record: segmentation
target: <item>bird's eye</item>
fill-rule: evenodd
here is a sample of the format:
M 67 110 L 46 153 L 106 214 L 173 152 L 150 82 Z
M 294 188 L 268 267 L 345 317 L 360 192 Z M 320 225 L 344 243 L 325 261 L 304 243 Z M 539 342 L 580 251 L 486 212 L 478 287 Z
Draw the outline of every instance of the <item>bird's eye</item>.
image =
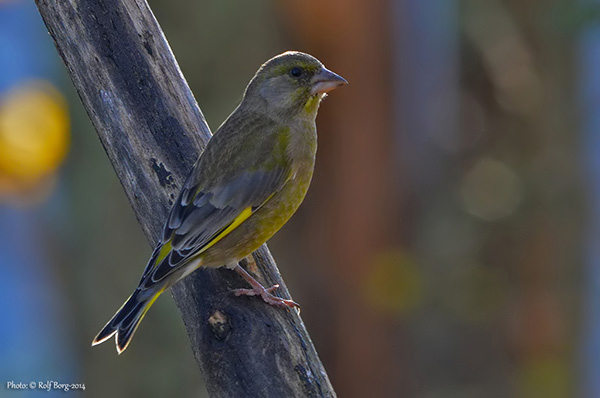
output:
M 299 67 L 295 67 L 290 70 L 290 75 L 296 78 L 300 77 L 303 73 L 303 70 Z

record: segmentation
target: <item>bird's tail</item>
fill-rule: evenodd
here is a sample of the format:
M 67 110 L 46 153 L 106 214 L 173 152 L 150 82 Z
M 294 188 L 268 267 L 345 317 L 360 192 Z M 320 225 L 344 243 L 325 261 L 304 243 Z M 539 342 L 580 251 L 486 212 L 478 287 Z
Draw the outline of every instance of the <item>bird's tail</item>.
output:
M 98 334 L 92 342 L 92 346 L 101 344 L 115 335 L 116 345 L 116 349 L 120 355 L 128 346 L 136 330 L 149 308 L 165 289 L 163 288 L 153 293 L 146 291 L 136 290 Z

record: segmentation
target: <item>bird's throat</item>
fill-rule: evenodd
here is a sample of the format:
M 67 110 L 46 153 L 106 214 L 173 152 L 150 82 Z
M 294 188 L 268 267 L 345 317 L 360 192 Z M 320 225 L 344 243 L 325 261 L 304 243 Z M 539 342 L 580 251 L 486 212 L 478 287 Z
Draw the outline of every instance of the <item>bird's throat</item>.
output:
M 325 95 L 324 93 L 319 93 L 319 94 L 312 96 L 310 96 L 304 107 L 304 110 L 306 114 L 312 115 L 316 115 L 318 109 L 321 101 L 322 99 Z

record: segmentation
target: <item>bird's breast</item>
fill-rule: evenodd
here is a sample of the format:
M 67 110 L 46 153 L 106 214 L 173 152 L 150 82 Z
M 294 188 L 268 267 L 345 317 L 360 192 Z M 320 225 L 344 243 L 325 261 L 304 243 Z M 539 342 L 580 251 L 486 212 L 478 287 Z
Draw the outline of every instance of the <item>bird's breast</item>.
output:
M 313 121 L 312 126 L 308 124 L 301 130 L 290 129 L 290 137 L 287 148 L 288 165 L 292 174 L 282 188 L 278 191 L 246 220 L 204 254 L 205 264 L 217 266 L 231 259 L 238 260 L 244 257 L 256 249 L 265 242 L 283 226 L 296 211 L 304 199 L 309 187 L 312 177 L 314 168 L 316 151 L 316 131 Z

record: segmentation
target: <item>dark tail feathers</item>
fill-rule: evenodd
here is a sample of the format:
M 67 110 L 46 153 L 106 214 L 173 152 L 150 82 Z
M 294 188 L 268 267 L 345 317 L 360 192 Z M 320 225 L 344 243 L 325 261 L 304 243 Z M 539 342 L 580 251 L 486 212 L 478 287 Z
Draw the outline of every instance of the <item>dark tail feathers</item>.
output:
M 114 335 L 116 335 L 116 349 L 120 355 L 128 346 L 136 330 L 144 316 L 150 307 L 162 292 L 162 290 L 148 296 L 147 292 L 136 290 L 128 299 L 112 318 L 98 334 L 92 342 L 92 346 L 100 344 L 111 338 Z

